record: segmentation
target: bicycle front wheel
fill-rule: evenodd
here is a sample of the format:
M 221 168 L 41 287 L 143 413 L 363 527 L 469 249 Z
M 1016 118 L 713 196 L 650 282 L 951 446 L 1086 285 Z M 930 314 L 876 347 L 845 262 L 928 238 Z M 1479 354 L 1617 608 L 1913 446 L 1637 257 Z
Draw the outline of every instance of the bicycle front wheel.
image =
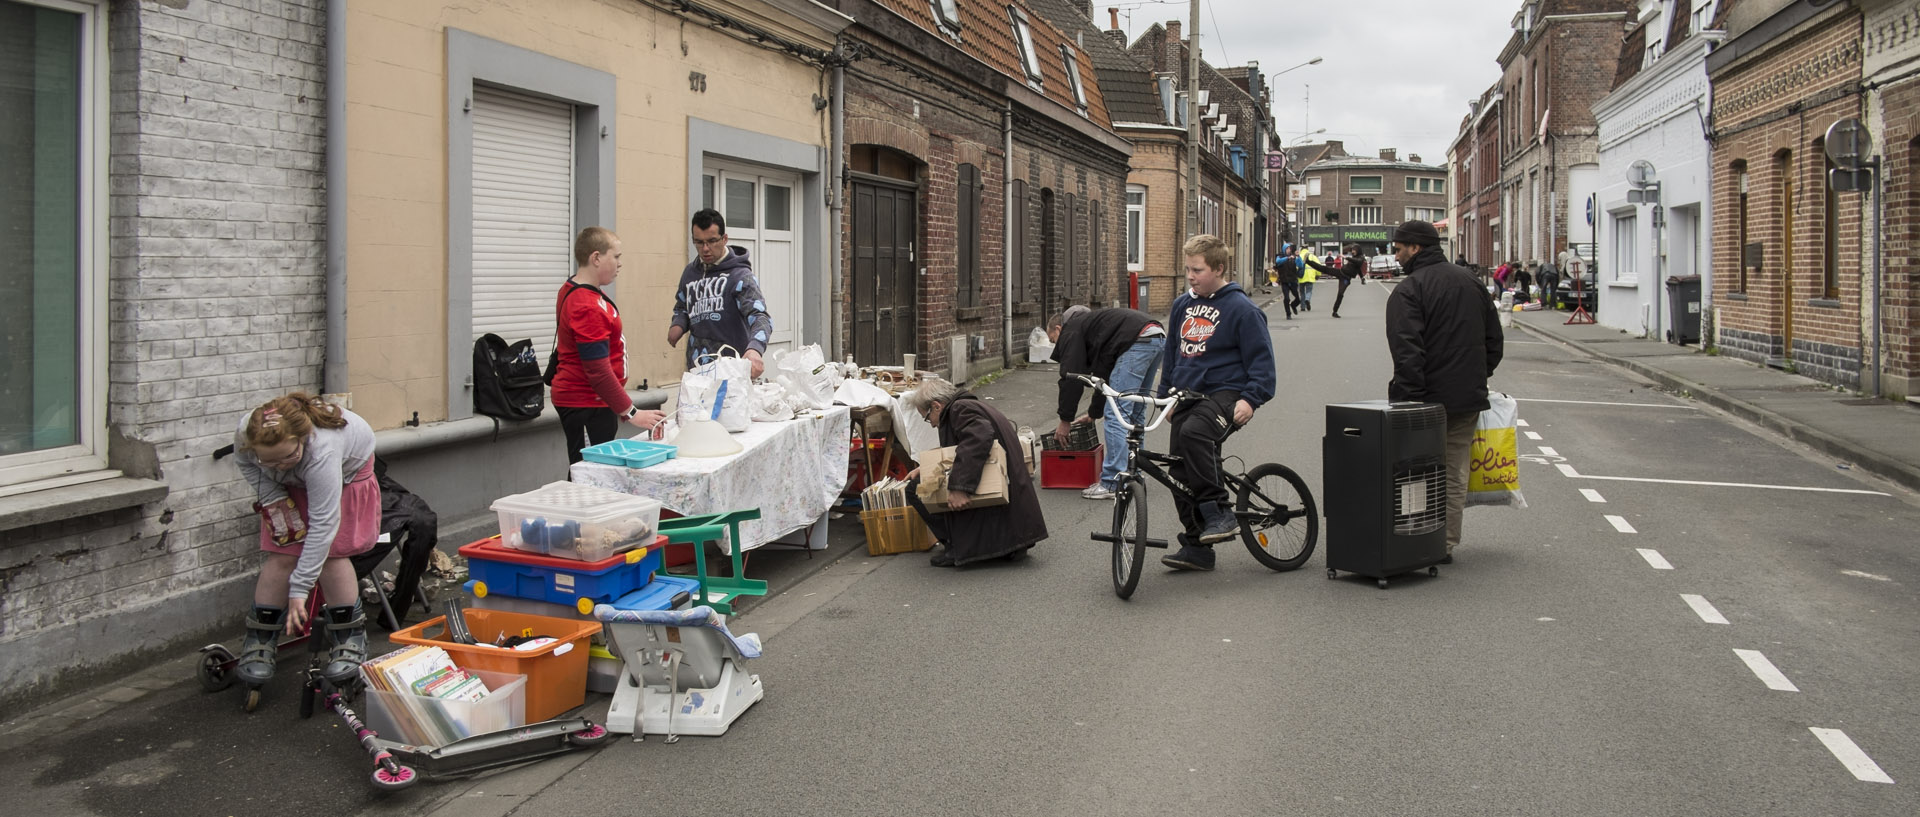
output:
M 1112 533 L 1112 578 L 1116 595 L 1123 599 L 1129 598 L 1136 588 L 1140 578 L 1148 534 L 1148 519 L 1147 498 L 1144 481 L 1137 476 L 1122 483 L 1114 498 Z
M 1238 497 L 1236 511 L 1244 543 L 1258 562 L 1275 571 L 1293 570 L 1305 563 L 1315 549 L 1319 525 L 1317 509 L 1311 492 L 1300 477 L 1284 465 L 1269 463 L 1255 467 L 1246 476 Z

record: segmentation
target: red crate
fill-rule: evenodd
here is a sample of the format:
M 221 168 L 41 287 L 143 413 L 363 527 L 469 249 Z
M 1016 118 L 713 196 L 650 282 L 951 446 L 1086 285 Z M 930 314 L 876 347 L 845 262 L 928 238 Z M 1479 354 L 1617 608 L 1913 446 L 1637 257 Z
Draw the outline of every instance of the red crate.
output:
M 1104 454 L 1104 445 L 1085 451 L 1043 450 L 1040 454 L 1040 480 L 1042 488 L 1059 489 L 1085 489 L 1098 481 Z

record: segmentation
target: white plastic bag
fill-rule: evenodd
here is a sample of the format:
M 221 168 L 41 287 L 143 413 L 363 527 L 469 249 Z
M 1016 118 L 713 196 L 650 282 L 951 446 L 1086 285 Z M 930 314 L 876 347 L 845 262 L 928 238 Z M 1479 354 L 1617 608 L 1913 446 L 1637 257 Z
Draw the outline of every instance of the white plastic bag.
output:
M 788 395 L 788 402 L 796 409 L 825 409 L 832 406 L 839 381 L 836 368 L 827 365 L 823 353 L 817 344 L 809 344 L 781 355 L 775 363 L 771 379 L 781 384 Z
M 1490 408 L 1480 413 L 1470 454 L 1467 478 L 1466 505 L 1505 505 L 1524 510 L 1528 505 L 1520 491 L 1516 428 L 1517 401 L 1509 395 L 1496 392 L 1489 392 Z
M 761 383 L 755 385 L 752 415 L 753 422 L 780 422 L 791 420 L 795 413 L 789 396 L 783 386 L 778 383 Z
M 883 389 L 867 381 L 848 379 L 841 383 L 834 396 L 835 402 L 855 408 L 878 405 L 887 405 L 893 402 L 893 396 Z
M 695 367 L 684 375 L 679 387 L 677 413 L 684 422 L 691 420 L 715 420 L 730 432 L 739 432 L 747 429 L 753 421 L 751 362 L 741 357 L 709 356 L 702 357 Z

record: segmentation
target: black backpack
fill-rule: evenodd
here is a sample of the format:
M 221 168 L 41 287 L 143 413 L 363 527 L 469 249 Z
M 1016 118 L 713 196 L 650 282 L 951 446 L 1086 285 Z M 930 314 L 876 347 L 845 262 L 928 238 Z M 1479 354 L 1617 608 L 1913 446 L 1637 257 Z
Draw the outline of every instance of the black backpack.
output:
M 545 407 L 545 387 L 542 381 L 542 372 L 530 339 L 524 339 L 510 345 L 496 334 L 488 333 L 475 340 L 473 351 L 473 388 L 475 413 L 505 420 L 523 421 L 537 418 Z

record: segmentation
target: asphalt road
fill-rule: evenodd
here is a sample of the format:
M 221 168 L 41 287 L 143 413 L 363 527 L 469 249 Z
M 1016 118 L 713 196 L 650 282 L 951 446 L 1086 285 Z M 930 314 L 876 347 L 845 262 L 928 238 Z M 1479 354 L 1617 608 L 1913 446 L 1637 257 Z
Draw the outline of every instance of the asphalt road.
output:
M 31 813 L 593 815 L 724 813 L 738 815 L 1302 814 L 1307 815 L 1913 815 L 1920 773 L 1920 650 L 1920 564 L 1911 547 L 1920 500 L 1631 377 L 1515 331 L 1494 386 L 1521 399 L 1526 509 L 1472 508 L 1456 564 L 1379 589 L 1364 578 L 1325 579 L 1319 554 L 1295 573 L 1270 573 L 1229 542 L 1214 573 L 1172 573 L 1151 562 L 1131 602 L 1112 595 L 1105 548 L 1085 536 L 1108 525 L 1111 505 L 1063 491 L 1042 492 L 1052 537 L 1022 563 L 943 571 L 916 555 L 846 558 L 736 621 L 767 636 L 768 655 L 747 665 L 765 680 L 768 695 L 722 738 L 624 741 L 479 780 L 429 784 L 385 800 L 366 792 L 363 757 L 337 726 L 233 715 L 235 701 L 179 687 L 154 694 L 151 706 L 178 716 L 172 732 L 139 747 L 116 741 L 110 723 L 13 742 L 1 767 L 28 781 Z M 1281 392 L 1229 446 L 1248 463 L 1277 460 L 1295 467 L 1323 497 L 1319 448 L 1325 403 L 1382 397 L 1390 371 L 1380 324 L 1387 286 L 1353 287 L 1341 320 L 1329 317 L 1333 286 L 1319 287 L 1321 308 L 1289 323 L 1272 310 Z M 1020 424 L 1051 425 L 1051 372 L 1018 371 L 983 390 Z M 272 729 L 283 754 L 231 756 L 236 728 Z M 1850 767 L 1813 730 L 1836 729 L 1869 760 Z M 1172 505 L 1161 492 L 1151 514 L 1157 535 L 1173 534 Z M 1875 770 L 1896 783 L 1864 782 Z

